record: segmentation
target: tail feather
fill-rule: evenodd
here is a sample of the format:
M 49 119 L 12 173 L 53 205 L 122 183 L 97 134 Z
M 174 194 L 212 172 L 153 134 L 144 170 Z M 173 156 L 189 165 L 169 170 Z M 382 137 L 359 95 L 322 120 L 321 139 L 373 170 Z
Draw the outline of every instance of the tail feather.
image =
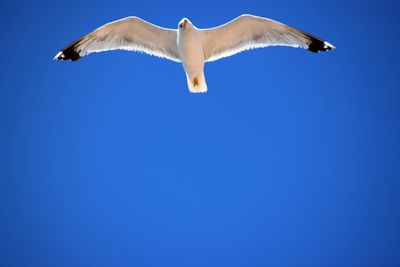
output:
M 193 75 L 188 75 L 190 74 L 186 73 L 187 82 L 189 90 L 192 93 L 203 93 L 207 92 L 207 88 L 204 72 L 199 73 L 201 74 Z

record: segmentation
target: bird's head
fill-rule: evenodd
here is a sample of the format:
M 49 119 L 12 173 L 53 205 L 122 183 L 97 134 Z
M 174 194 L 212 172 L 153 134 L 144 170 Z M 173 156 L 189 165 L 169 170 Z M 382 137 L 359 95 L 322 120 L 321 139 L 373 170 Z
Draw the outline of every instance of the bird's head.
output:
M 184 18 L 179 22 L 178 27 L 179 31 L 184 31 L 192 27 L 192 23 L 186 18 Z

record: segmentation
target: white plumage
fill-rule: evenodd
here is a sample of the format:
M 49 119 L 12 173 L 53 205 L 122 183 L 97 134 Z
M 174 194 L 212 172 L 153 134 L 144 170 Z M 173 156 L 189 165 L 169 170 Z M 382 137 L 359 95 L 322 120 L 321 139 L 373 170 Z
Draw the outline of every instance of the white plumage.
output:
M 137 17 L 129 17 L 109 23 L 78 39 L 61 50 L 53 59 L 60 60 L 77 60 L 91 53 L 119 49 L 142 52 L 177 62 L 182 62 L 185 71 L 190 92 L 207 92 L 207 87 L 203 71 L 205 62 L 211 62 L 246 50 L 270 46 L 286 46 L 299 47 L 315 52 L 331 50 L 335 47 L 329 43 L 302 31 L 269 19 L 250 15 L 243 15 L 227 23 L 218 27 L 206 29 L 197 29 L 186 17 L 178 23 L 178 29 L 169 29 L 160 27 L 145 21 Z

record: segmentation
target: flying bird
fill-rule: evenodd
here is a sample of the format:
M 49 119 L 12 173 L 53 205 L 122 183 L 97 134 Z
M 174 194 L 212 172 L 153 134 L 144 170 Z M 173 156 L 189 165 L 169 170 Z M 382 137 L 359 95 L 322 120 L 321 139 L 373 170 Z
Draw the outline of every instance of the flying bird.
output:
M 141 52 L 182 63 L 186 75 L 189 91 L 194 93 L 207 92 L 207 86 L 204 74 L 204 63 L 213 61 L 239 53 L 246 50 L 271 46 L 287 46 L 304 48 L 312 52 L 326 51 L 334 49 L 333 45 L 315 36 L 273 20 L 266 18 L 246 14 L 240 16 L 225 24 L 214 28 L 200 29 L 193 25 L 188 18 L 183 18 L 179 23 L 177 29 L 163 28 L 150 23 L 138 17 L 128 17 L 108 23 L 76 40 L 58 52 L 54 59 L 75 61 L 91 53 L 120 49 Z

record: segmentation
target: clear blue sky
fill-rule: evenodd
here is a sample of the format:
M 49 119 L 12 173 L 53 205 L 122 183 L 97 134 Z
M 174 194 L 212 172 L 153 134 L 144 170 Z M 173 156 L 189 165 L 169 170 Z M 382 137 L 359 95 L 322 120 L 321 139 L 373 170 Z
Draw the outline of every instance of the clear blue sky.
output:
M 1 3 L 0 128 L 0 266 L 133 266 L 137 267 L 170 266 L 400 266 L 400 240 L 400 121 L 398 1 L 244 1 L 240 3 L 208 1 L 69 1 L 6 1 Z M 175 27 L 182 17 L 188 17 L 197 27 L 212 27 L 223 23 L 243 13 L 250 13 L 275 19 L 326 39 L 338 47 L 332 53 L 314 54 L 298 49 L 277 47 L 250 51 L 206 65 L 205 71 L 209 89 L 206 95 L 189 95 L 182 65 L 147 55 L 121 51 L 90 55 L 78 62 L 56 62 L 52 59 L 59 49 L 80 36 L 107 22 L 133 14 L 164 27 Z

